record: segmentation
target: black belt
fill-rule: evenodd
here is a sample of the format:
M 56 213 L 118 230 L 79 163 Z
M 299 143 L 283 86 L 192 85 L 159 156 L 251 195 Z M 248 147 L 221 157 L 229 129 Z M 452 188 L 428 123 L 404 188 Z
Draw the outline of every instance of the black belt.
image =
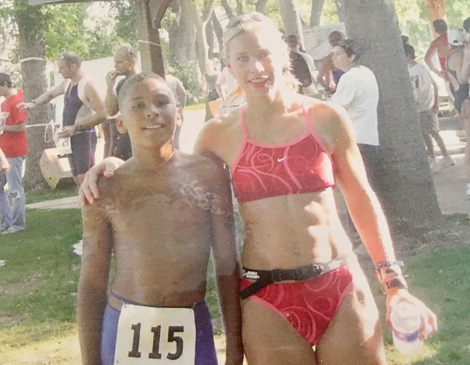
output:
M 341 259 L 337 259 L 325 264 L 314 264 L 298 267 L 294 269 L 255 270 L 244 268 L 243 278 L 252 280 L 256 280 L 253 284 L 247 287 L 240 292 L 241 299 L 245 299 L 267 286 L 276 282 L 289 281 L 301 281 L 313 278 L 319 277 L 324 274 L 336 269 L 346 264 L 345 260 Z

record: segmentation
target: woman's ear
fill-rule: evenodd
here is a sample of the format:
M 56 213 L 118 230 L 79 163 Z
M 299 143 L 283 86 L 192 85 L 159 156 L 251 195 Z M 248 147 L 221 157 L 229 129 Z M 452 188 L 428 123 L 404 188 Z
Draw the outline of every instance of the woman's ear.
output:
M 120 116 L 116 118 L 116 127 L 118 131 L 122 134 L 124 134 L 128 133 L 128 132 L 127 128 L 123 125 L 123 120 L 121 116 Z

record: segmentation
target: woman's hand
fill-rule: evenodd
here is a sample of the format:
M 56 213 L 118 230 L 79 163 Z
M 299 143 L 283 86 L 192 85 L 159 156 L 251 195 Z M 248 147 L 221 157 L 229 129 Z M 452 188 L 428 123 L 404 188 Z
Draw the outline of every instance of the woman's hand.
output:
M 434 333 L 438 330 L 437 319 L 436 315 L 422 302 L 418 299 L 409 293 L 407 289 L 390 289 L 387 293 L 387 309 L 386 320 L 388 328 L 391 329 L 390 315 L 393 306 L 395 306 L 400 302 L 404 301 L 413 304 L 417 309 L 421 315 L 421 319 L 422 325 L 419 331 L 419 339 L 426 339 L 432 337 Z
M 102 175 L 107 178 L 112 177 L 114 174 L 115 170 L 119 168 L 125 162 L 119 158 L 113 157 L 108 157 L 90 169 L 85 175 L 84 180 L 80 187 L 79 192 L 80 205 L 83 206 L 89 204 L 94 204 L 95 199 L 99 198 L 99 193 L 97 183 L 99 176 Z

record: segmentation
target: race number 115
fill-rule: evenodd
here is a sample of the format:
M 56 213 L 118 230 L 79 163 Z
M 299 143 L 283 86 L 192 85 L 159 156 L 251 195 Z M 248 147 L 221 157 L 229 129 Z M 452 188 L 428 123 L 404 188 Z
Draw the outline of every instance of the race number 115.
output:
M 176 360 L 182 356 L 183 352 L 184 343 L 183 338 L 175 334 L 184 333 L 184 326 L 169 326 L 168 331 L 167 342 L 169 343 L 176 342 L 176 351 L 173 353 L 167 353 L 166 358 L 170 360 Z M 135 323 L 137 324 L 132 324 L 131 328 L 133 332 L 133 336 L 132 349 L 128 353 L 129 358 L 141 358 L 141 353 L 139 349 L 141 334 L 141 323 Z M 148 353 L 148 358 L 153 359 L 161 359 L 162 355 L 160 352 L 161 330 L 161 325 L 155 327 L 151 327 L 151 332 L 153 333 L 153 337 L 152 352 Z

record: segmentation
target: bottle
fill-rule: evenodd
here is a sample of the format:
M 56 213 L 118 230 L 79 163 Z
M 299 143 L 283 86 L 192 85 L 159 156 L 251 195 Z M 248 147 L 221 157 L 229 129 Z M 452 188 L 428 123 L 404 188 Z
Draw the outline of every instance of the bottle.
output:
M 419 331 L 421 327 L 421 317 L 417 309 L 413 304 L 406 302 L 399 302 L 393 306 L 390 319 L 391 321 L 394 345 L 403 355 L 412 355 L 418 352 L 423 347 L 423 340 L 419 339 Z

